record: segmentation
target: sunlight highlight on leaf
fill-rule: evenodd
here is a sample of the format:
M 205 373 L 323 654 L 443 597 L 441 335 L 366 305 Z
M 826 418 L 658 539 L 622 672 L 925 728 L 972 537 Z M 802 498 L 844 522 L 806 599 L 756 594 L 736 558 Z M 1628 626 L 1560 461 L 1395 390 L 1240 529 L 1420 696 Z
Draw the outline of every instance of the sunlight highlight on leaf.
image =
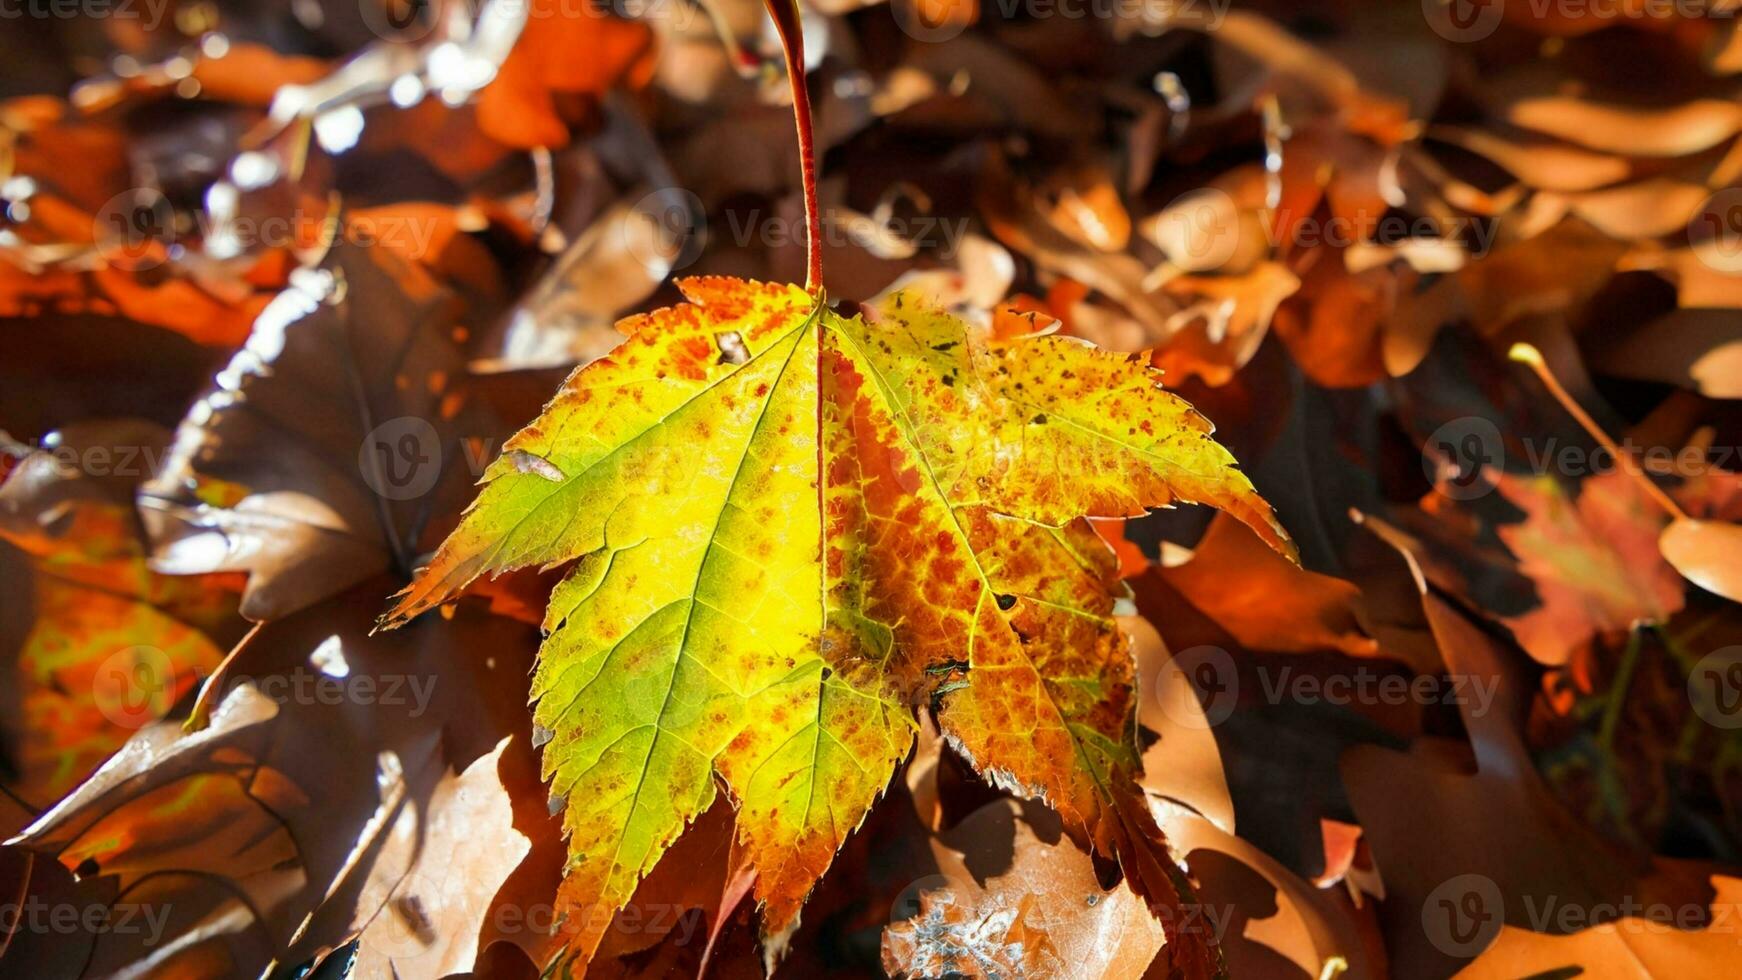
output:
M 715 800 L 717 772 L 738 804 L 738 838 L 754 868 L 772 957 L 795 924 L 805 897 L 911 749 L 918 707 L 937 709 L 945 731 L 991 780 L 1050 802 L 1104 854 L 1119 856 L 1138 890 L 1154 902 L 1178 901 L 1158 833 L 1139 802 L 1131 656 L 1112 614 L 1121 586 L 1113 557 L 1082 517 L 1132 515 L 1183 500 L 1223 506 L 1287 554 L 1288 540 L 1203 418 L 1159 386 L 1146 358 L 1107 353 L 1066 338 L 996 341 L 951 316 L 913 309 L 898 295 L 876 320 L 842 317 L 797 288 L 713 278 L 682 283 L 692 302 L 627 321 L 623 346 L 572 375 L 536 421 L 508 442 L 461 524 L 382 621 L 392 627 L 450 599 L 481 574 L 575 562 L 551 598 L 532 693 L 553 799 L 564 801 L 570 855 L 563 895 L 572 952 L 584 958 L 667 846 Z

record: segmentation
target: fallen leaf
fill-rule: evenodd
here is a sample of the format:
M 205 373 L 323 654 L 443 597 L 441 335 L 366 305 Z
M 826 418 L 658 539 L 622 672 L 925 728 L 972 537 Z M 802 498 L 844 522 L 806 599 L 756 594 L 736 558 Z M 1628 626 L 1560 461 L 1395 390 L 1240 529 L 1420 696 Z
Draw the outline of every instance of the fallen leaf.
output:
M 939 872 L 914 882 L 894 911 L 902 917 L 883 930 L 882 961 L 891 976 L 923 977 L 956 976 L 980 977 L 1041 976 L 1082 979 L 1140 975 L 1162 946 L 1162 929 L 1131 890 L 1122 884 L 1109 891 L 1098 882 L 1091 858 L 1059 834 L 1056 816 L 1006 800 L 986 805 L 931 842 Z
M 7 833 L 27 822 L 12 808 L 21 802 L 38 812 L 72 789 L 140 727 L 166 714 L 222 657 L 222 648 L 241 635 L 233 583 L 219 578 L 169 578 L 147 570 L 145 545 L 130 497 L 140 472 L 165 450 L 168 433 L 145 422 L 108 422 L 75 424 L 54 435 L 48 445 L 17 462 L 0 485 L 0 539 L 13 547 L 0 550 L 0 575 L 21 603 L 3 651 L 10 677 L 2 687 L 10 703 L 4 733 L 8 769 L 3 777 L 9 800 L 1 826 Z
M 1665 519 L 1639 491 L 1628 473 L 1617 471 L 1586 479 L 1571 500 L 1554 477 L 1521 478 L 1507 474 L 1499 477 L 1499 492 L 1525 512 L 1523 523 L 1500 525 L 1496 533 L 1518 559 L 1520 571 L 1535 581 L 1539 606 L 1506 619 L 1523 646 L 1542 662 L 1552 666 L 1566 663 L 1578 645 L 1595 633 L 1625 631 L 1638 622 L 1662 622 L 1684 605 L 1683 585 L 1658 550 L 1658 536 Z
M 645 81 L 651 72 L 651 33 L 644 24 L 610 15 L 604 8 L 592 9 L 578 16 L 568 16 L 559 0 L 531 0 L 525 26 L 491 83 L 484 88 L 479 105 L 479 121 L 484 133 L 503 143 L 524 148 L 561 146 L 569 142 L 571 126 L 586 116 L 573 108 L 599 96 L 624 79 Z
M 272 620 L 397 565 L 408 569 L 430 500 L 443 480 L 463 494 L 467 456 L 456 417 L 464 355 L 450 333 L 461 312 L 455 296 L 415 265 L 382 250 L 345 245 L 339 246 L 322 268 L 302 270 L 256 321 L 247 341 L 183 421 L 162 471 L 144 487 L 139 505 L 154 543 L 156 568 L 178 574 L 237 571 L 249 574 L 241 612 L 253 620 Z
M 1360 593 L 1353 585 L 1333 577 L 1311 572 L 1281 558 L 1240 526 L 1218 516 L 1185 563 L 1158 568 L 1153 572 L 1201 611 L 1224 626 L 1243 646 L 1277 652 L 1338 651 L 1351 656 L 1376 656 L 1379 644 L 1362 632 L 1353 607 Z
M 549 905 L 537 889 L 516 888 L 516 877 L 539 841 L 556 842 L 554 821 L 542 808 L 523 703 L 533 632 L 521 625 L 469 611 L 384 638 L 363 635 L 385 583 L 379 580 L 258 630 L 223 675 L 209 727 L 186 736 L 177 720 L 148 724 L 106 765 L 6 846 L 27 849 L 76 873 L 85 904 L 130 903 L 162 911 L 161 934 L 140 929 L 74 937 L 30 935 L 37 954 L 85 965 L 83 976 L 105 976 L 144 960 L 202 975 L 257 975 L 318 960 L 361 936 L 359 967 L 378 975 L 441 975 L 471 969 L 488 942 L 509 941 L 539 963 L 550 940 Z M 29 949 L 8 951 L 31 963 Z
M 1500 643 L 1430 593 L 1421 603 L 1450 670 L 1490 685 L 1488 696 L 1467 695 L 1459 704 L 1470 742 L 1433 737 L 1418 738 L 1407 753 L 1376 747 L 1358 747 L 1345 753 L 1342 770 L 1354 809 L 1386 885 L 1386 913 L 1398 940 L 1393 950 L 1396 973 L 1409 976 L 1446 975 L 1487 948 L 1505 925 L 1531 928 L 1532 912 L 1551 905 L 1591 912 L 1628 902 L 1706 905 L 1712 894 L 1679 866 L 1624 851 L 1578 823 L 1555 800 L 1535 770 L 1520 733 L 1528 688 L 1515 680 L 1521 665 Z M 1418 847 L 1423 838 L 1437 842 L 1433 849 Z
M 715 798 L 717 769 L 740 803 L 739 829 L 776 953 L 809 890 L 914 742 L 913 706 L 935 700 L 945 735 L 997 784 L 1047 798 L 1101 853 L 1118 855 L 1139 892 L 1166 906 L 1173 887 L 1123 784 L 1137 767 L 1130 725 L 1130 662 L 1111 616 L 1116 584 L 1111 557 L 1080 516 L 1126 516 L 1179 499 L 1213 502 L 1248 522 L 1277 549 L 1290 547 L 1267 509 L 1185 403 L 1160 389 L 1146 364 L 1056 336 L 997 343 L 945 314 L 913 308 L 898 296 L 874 322 L 838 317 L 800 289 L 720 279 L 685 281 L 692 303 L 628 321 L 623 347 L 573 374 L 540 418 L 507 443 L 460 527 L 382 621 L 395 626 L 449 599 L 482 572 L 581 559 L 552 597 L 535 691 L 553 797 L 564 800 L 572 855 L 563 901 L 569 909 L 619 906 L 681 828 Z M 577 957 L 590 955 L 600 931 L 582 923 L 570 937 Z M 1059 385 L 1096 391 L 1092 410 L 1062 396 Z M 658 797 L 633 792 L 653 779 Z
M 1658 541 L 1664 559 L 1687 579 L 1702 588 L 1734 601 L 1742 601 L 1742 526 L 1732 523 L 1678 518 L 1665 527 Z

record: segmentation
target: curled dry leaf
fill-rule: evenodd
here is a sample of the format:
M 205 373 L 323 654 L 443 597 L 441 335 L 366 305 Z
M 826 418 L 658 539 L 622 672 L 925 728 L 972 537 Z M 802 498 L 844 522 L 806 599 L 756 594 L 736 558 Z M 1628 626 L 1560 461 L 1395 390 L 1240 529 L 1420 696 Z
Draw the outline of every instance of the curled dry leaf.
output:
M 321 959 L 361 935 L 360 967 L 375 975 L 436 976 L 471 970 L 488 944 L 502 940 L 525 948 L 528 960 L 541 963 L 551 937 L 535 866 L 537 842 L 556 843 L 554 821 L 537 805 L 537 776 L 523 704 L 534 634 L 526 626 L 471 611 L 382 638 L 364 635 L 384 583 L 378 580 L 256 631 L 222 675 L 209 727 L 185 736 L 175 720 L 147 725 L 98 772 L 8 844 L 62 865 L 77 876 L 76 906 L 130 904 L 166 912 L 156 932 L 117 930 L 83 937 L 90 947 L 78 954 L 48 936 L 29 934 L 7 955 L 54 972 L 84 962 L 82 976 L 106 976 L 140 962 L 207 975 L 267 975 Z
M 1153 812 L 1196 883 L 1190 913 L 1196 927 L 1214 934 L 1225 955 L 1231 976 L 1318 977 L 1337 960 L 1350 977 L 1383 976 L 1382 963 L 1371 962 L 1360 918 L 1344 901 L 1319 891 L 1258 848 L 1235 835 L 1234 807 L 1223 772 L 1213 728 L 1184 669 L 1165 667 L 1167 652 L 1151 627 L 1139 619 L 1131 623 L 1146 684 L 1142 723 L 1158 736 L 1145 755 L 1144 785 Z
M 1742 602 L 1742 526 L 1733 523 L 1678 518 L 1665 527 L 1658 541 L 1664 559 L 1687 579 L 1702 588 L 1731 600 Z
M 622 339 L 615 322 L 627 311 L 648 300 L 664 280 L 671 258 L 669 235 L 648 213 L 619 202 L 597 218 L 584 234 L 572 243 L 549 271 L 509 313 L 496 354 L 471 362 L 472 370 L 491 371 L 587 363 L 611 351 Z
M 1520 730 L 1525 710 L 1517 656 L 1437 597 L 1427 593 L 1421 603 L 1450 671 L 1489 688 L 1488 696 L 1464 698 L 1459 707 L 1469 738 L 1469 747 L 1437 737 L 1418 738 L 1407 753 L 1376 747 L 1355 748 L 1344 755 L 1343 773 L 1357 817 L 1370 842 L 1387 892 L 1386 914 L 1394 916 L 1394 971 L 1408 975 L 1443 975 L 1482 952 L 1507 925 L 1538 933 L 1565 928 L 1530 918 L 1549 901 L 1585 908 L 1619 908 L 1622 901 L 1704 909 L 1714 896 L 1701 873 L 1680 864 L 1626 852 L 1580 824 L 1553 798 L 1531 761 Z M 1681 934 L 1671 929 L 1639 941 L 1677 948 Z M 1424 832 L 1440 844 L 1428 852 L 1415 846 Z
M 1714 919 L 1707 927 L 1680 928 L 1646 914 L 1616 918 L 1566 936 L 1546 935 L 1510 924 L 1503 925 L 1493 943 L 1474 961 L 1455 975 L 1462 980 L 1489 980 L 1536 975 L 1574 968 L 1593 980 L 1641 980 L 1669 976 L 1717 976 L 1735 960 L 1735 938 Z M 1733 910 L 1742 898 L 1742 880 L 1727 875 L 1711 875 L 1714 909 Z
M 140 526 L 130 502 L 134 479 L 92 476 L 91 459 L 140 462 L 158 459 L 166 447 L 168 433 L 148 423 L 121 421 L 73 425 L 53 435 L 46 446 L 16 462 L 0 487 L 0 574 L 10 610 L 0 653 L 7 670 L 4 783 L 7 798 L 0 816 L 0 829 L 10 833 L 74 787 L 140 727 L 166 714 L 222 658 L 221 646 L 240 637 L 233 583 L 216 577 L 172 578 L 150 572 Z
M 144 487 L 140 507 L 155 544 L 157 568 L 180 574 L 238 570 L 249 574 L 241 611 L 261 621 L 292 612 L 396 565 L 406 568 L 428 515 L 428 493 L 444 479 L 464 485 L 465 447 L 459 442 L 463 354 L 452 335 L 461 312 L 455 297 L 420 268 L 387 252 L 340 244 L 321 268 L 301 270 L 254 324 L 248 340 L 182 422 L 162 472 Z

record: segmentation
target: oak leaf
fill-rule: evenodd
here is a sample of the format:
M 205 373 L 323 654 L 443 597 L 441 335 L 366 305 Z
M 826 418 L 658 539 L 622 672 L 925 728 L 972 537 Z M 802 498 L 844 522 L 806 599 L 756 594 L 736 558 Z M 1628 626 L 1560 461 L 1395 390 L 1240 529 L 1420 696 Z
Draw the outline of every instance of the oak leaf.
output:
M 161 470 L 142 486 L 139 507 L 154 547 L 155 568 L 171 573 L 244 572 L 249 575 L 241 613 L 258 621 L 283 618 L 380 572 L 415 552 L 418 534 L 451 487 L 455 509 L 465 493 L 463 435 L 470 420 L 463 381 L 464 351 L 452 335 L 467 313 L 460 297 L 417 264 L 385 249 L 340 242 L 317 268 L 301 270 L 256 320 L 246 341 L 182 420 Z
M 88 916 L 92 905 L 153 910 L 153 927 L 73 935 L 22 931 L 8 955 L 8 976 L 113 977 L 142 962 L 165 976 L 292 976 L 360 939 L 355 972 L 364 976 L 445 976 L 472 971 L 491 945 L 515 945 L 511 959 L 541 962 L 550 940 L 538 920 L 561 861 L 557 829 L 538 798 L 536 761 L 523 702 L 535 638 L 530 628 L 470 607 L 386 637 L 365 634 L 386 580 L 373 579 L 307 609 L 263 625 L 241 646 L 221 675 L 208 726 L 188 734 L 177 717 L 143 725 L 114 757 L 0 850 L 35 854 L 32 894 L 71 871 L 78 883 L 64 903 Z
M 392 627 L 449 600 L 482 573 L 575 562 L 552 595 L 531 694 L 553 800 L 564 801 L 571 854 L 561 899 L 573 953 L 590 956 L 606 923 L 681 831 L 716 799 L 716 772 L 738 803 L 738 840 L 753 868 L 771 953 L 778 953 L 806 896 L 915 742 L 915 707 L 932 705 L 949 740 L 994 784 L 1044 799 L 1101 853 L 1119 856 L 1135 888 L 1153 903 L 1177 902 L 1177 876 L 1138 792 L 1131 654 L 1112 616 L 1121 587 L 1113 558 L 1083 518 L 1129 516 L 1179 500 L 1215 504 L 1246 522 L 1276 549 L 1292 554 L 1290 541 L 1201 415 L 1160 387 L 1144 355 L 1117 355 L 1062 336 L 996 341 L 944 313 L 914 308 L 898 294 L 873 321 L 839 315 L 800 288 L 707 277 L 680 284 L 692 302 L 624 321 L 625 344 L 572 374 L 539 418 L 506 443 L 460 525 L 382 620 Z
M 1613 931 L 1637 932 L 1631 923 L 1602 928 L 1602 914 L 1577 924 L 1531 912 L 1552 906 L 1624 910 L 1636 902 L 1646 908 L 1677 908 L 1700 920 L 1724 883 L 1707 864 L 1642 854 L 1602 838 L 1559 803 L 1531 760 L 1523 729 L 1528 707 L 1524 658 L 1429 590 L 1411 541 L 1382 522 L 1368 517 L 1368 524 L 1404 556 L 1420 594 L 1422 610 L 1452 677 L 1470 677 L 1472 690 L 1485 683 L 1491 694 L 1466 698 L 1459 705 L 1469 742 L 1424 735 L 1403 752 L 1374 744 L 1345 751 L 1340 764 L 1349 800 L 1385 878 L 1387 930 L 1399 938 L 1392 952 L 1395 975 L 1444 977 L 1467 964 L 1470 976 L 1524 976 L 1546 968 L 1543 961 L 1601 976 L 1653 974 L 1655 964 L 1682 963 L 1686 944 L 1706 945 L 1691 919 L 1665 929 L 1631 951 L 1645 969 L 1612 973 L 1604 967 L 1621 963 Z M 1546 937 L 1578 931 L 1578 940 Z

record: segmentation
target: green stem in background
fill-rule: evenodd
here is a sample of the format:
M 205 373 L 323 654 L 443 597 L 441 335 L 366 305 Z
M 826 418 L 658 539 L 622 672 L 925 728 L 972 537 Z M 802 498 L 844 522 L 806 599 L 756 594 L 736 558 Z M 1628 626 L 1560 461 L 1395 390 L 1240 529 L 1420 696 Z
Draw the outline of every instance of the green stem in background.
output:
M 1687 648 L 1687 644 L 1717 622 L 1724 615 L 1724 610 L 1719 610 L 1692 625 L 1678 634 L 1672 632 L 1665 626 L 1659 628 L 1659 635 L 1665 648 L 1676 662 L 1685 681 L 1696 667 L 1698 660 Z M 1702 734 L 1707 730 L 1707 725 L 1696 710 L 1687 716 L 1678 738 L 1673 760 L 1679 765 L 1691 765 Z
M 1636 626 L 1630 633 L 1615 679 L 1611 686 L 1598 734 L 1598 743 L 1605 754 L 1612 753 L 1613 737 L 1621 716 L 1638 662 L 1642 643 L 1642 628 Z
M 1678 633 L 1670 631 L 1667 623 L 1658 626 L 1658 633 L 1665 647 L 1672 655 L 1682 669 L 1684 677 L 1692 671 L 1700 659 L 1688 650 L 1689 645 L 1708 629 L 1721 621 L 1728 613 L 1727 609 L 1720 608 L 1692 624 Z
M 778 30 L 785 56 L 787 72 L 791 87 L 800 158 L 806 229 L 807 264 L 806 287 L 813 294 L 822 288 L 821 235 L 816 173 L 817 169 L 812 112 L 807 88 L 802 27 L 797 0 L 765 0 L 766 7 Z
M 1630 632 L 1615 678 L 1608 693 L 1596 739 L 1597 753 L 1595 760 L 1602 802 L 1616 828 L 1631 838 L 1635 837 L 1628 819 L 1628 801 L 1625 787 L 1622 782 L 1613 746 L 1615 734 L 1626 704 L 1643 645 L 1644 627 L 1635 626 Z

